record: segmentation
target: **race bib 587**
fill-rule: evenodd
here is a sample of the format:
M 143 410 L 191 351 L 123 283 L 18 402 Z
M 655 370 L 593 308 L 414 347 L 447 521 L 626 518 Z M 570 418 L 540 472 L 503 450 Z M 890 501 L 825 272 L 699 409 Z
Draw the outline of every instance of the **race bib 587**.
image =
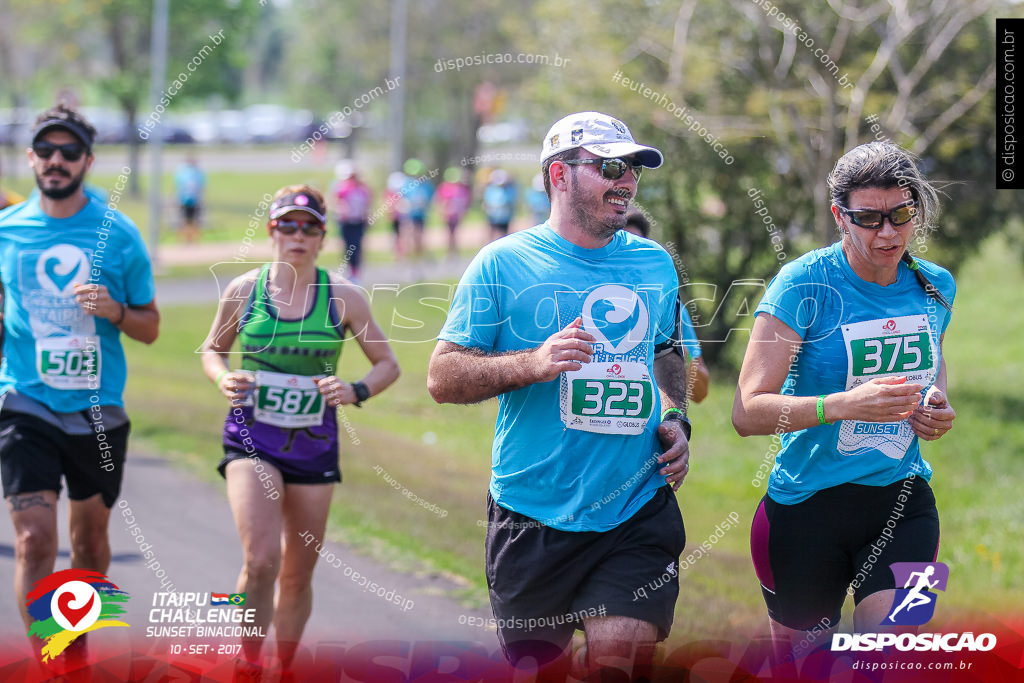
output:
M 325 404 L 314 380 L 309 376 L 269 372 L 257 372 L 254 400 L 254 417 L 257 421 L 284 428 L 303 428 L 322 424 L 325 408 Z

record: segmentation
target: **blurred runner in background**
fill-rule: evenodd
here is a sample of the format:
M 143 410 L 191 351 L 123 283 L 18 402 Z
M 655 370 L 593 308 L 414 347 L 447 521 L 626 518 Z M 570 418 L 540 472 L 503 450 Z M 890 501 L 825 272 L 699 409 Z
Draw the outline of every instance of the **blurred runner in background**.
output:
M 483 194 L 483 209 L 491 230 L 491 241 L 495 240 L 508 234 L 509 227 L 513 219 L 517 200 L 517 191 L 514 181 L 508 172 L 503 169 L 495 169 L 491 174 Z
M 444 176 L 444 182 L 439 186 L 437 195 L 443 216 L 448 228 L 448 249 L 450 257 L 455 257 L 459 254 L 456 233 L 459 225 L 471 204 L 472 196 L 472 188 L 469 182 L 470 173 L 468 169 L 452 167 L 446 170 Z
M 206 178 L 205 174 L 199 167 L 196 158 L 190 154 L 182 165 L 177 168 L 175 175 L 175 183 L 177 199 L 182 215 L 182 237 L 187 244 L 193 244 L 198 241 L 200 233 L 200 217 L 203 207 L 203 195 L 205 188 Z
M 362 247 L 372 196 L 370 188 L 359 178 L 358 171 L 353 162 L 344 160 L 337 164 L 335 171 L 336 181 L 330 194 L 333 201 L 333 207 L 342 237 L 343 259 L 349 266 L 349 280 L 358 284 L 361 263 Z

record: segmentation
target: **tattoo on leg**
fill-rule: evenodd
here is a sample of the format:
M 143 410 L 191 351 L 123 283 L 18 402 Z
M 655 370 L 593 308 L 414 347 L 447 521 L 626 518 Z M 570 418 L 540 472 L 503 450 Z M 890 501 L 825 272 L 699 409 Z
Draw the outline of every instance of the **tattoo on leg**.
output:
M 54 506 L 46 500 L 43 494 L 39 493 L 33 493 L 31 494 L 16 494 L 8 497 L 8 505 L 11 512 L 24 510 L 33 507 L 38 507 L 51 508 Z

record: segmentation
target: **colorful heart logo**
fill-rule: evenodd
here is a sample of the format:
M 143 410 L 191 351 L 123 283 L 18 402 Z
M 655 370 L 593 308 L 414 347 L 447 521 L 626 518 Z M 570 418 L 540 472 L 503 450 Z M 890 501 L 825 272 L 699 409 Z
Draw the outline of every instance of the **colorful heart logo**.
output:
M 89 613 L 95 600 L 95 596 L 90 595 L 85 605 L 80 608 L 75 608 L 70 605 L 76 600 L 76 596 L 71 593 L 63 593 L 58 598 L 58 610 L 68 621 L 74 627 L 78 625 Z
M 93 625 L 98 619 L 102 606 L 101 601 L 95 589 L 88 583 L 81 581 L 70 581 L 61 585 L 59 589 L 55 591 L 51 600 L 51 609 L 54 620 L 64 629 L 72 631 L 84 631 Z

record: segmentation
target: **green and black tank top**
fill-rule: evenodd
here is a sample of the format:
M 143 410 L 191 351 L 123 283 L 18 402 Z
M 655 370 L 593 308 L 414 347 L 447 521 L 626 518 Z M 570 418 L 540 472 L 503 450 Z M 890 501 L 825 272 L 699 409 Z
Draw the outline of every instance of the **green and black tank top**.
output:
M 241 369 L 252 371 L 266 371 L 308 376 L 336 373 L 344 336 L 344 327 L 332 302 L 330 278 L 326 270 L 317 267 L 317 282 L 302 295 L 307 303 L 305 315 L 297 319 L 285 319 L 280 317 L 267 292 L 270 264 L 265 264 L 261 269 L 245 310 L 239 322 L 239 342 L 242 353 Z M 308 303 L 313 298 L 312 308 Z

